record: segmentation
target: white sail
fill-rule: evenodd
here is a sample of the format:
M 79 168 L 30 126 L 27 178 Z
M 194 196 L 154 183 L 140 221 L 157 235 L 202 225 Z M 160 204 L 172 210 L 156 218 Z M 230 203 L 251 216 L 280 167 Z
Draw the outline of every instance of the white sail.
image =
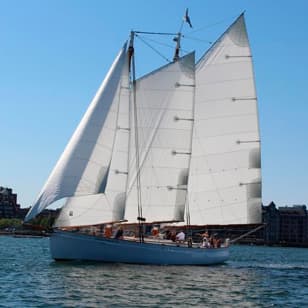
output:
M 194 52 L 169 65 L 168 65 L 136 81 L 136 103 L 137 107 L 139 155 L 140 159 L 139 168 L 140 172 L 142 213 L 148 222 L 161 221 L 183 220 L 184 208 L 186 199 L 188 170 L 191 148 L 194 87 Z M 135 128 L 132 124 L 130 151 L 129 184 L 125 215 L 125 219 L 131 222 L 135 222 L 138 216 L 137 181 L 135 146 Z
M 102 84 L 96 94 L 84 116 L 52 172 L 33 206 L 27 215 L 25 220 L 27 221 L 34 217 L 52 203 L 64 197 L 69 197 L 75 195 L 83 195 L 94 194 L 104 191 L 112 154 L 117 121 L 118 109 L 119 82 L 120 82 L 126 57 L 126 43 L 115 60 Z
M 191 164 L 189 180 L 189 197 L 190 223 L 194 225 L 215 224 L 240 224 L 259 223 L 261 219 L 261 174 L 260 151 L 260 138 L 258 122 L 257 102 L 252 64 L 251 54 L 243 15 L 241 15 L 201 59 L 196 66 L 196 82 L 195 115 Z
M 129 81 L 128 58 L 126 56 L 126 61 L 122 71 L 121 80 L 117 96 L 115 103 L 118 99 L 117 122 L 111 161 L 105 185 L 104 193 L 84 196 L 78 196 L 69 198 L 62 209 L 58 218 L 55 223 L 55 227 L 82 226 L 100 224 L 104 222 L 110 222 L 119 221 L 124 219 L 124 212 L 126 192 L 127 183 L 128 165 L 129 126 Z

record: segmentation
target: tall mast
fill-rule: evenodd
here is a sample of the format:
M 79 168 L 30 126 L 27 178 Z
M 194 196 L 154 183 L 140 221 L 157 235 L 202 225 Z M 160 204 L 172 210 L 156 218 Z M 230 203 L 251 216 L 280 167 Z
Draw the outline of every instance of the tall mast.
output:
M 178 30 L 177 36 L 173 39 L 176 43 L 175 51 L 173 59 L 174 62 L 178 61 L 178 60 L 180 56 L 181 41 L 182 33 L 183 26 L 186 21 L 192 29 L 192 25 L 190 19 L 188 15 L 188 9 L 186 9 L 185 14 L 182 20 L 179 31 Z
M 139 229 L 139 235 L 140 243 L 144 242 L 143 222 L 146 220 L 143 218 L 142 213 L 141 193 L 140 172 L 139 142 L 138 131 L 138 117 L 137 113 L 136 90 L 136 77 L 135 68 L 134 45 L 134 40 L 135 32 L 131 31 L 129 48 L 128 50 L 129 62 L 129 66 L 130 66 L 129 70 L 131 74 L 131 89 L 133 96 L 134 123 L 135 141 L 136 168 L 137 191 L 138 209 L 138 217 L 137 217 Z
M 174 39 L 173 39 L 176 43 L 175 51 L 173 59 L 174 62 L 178 61 L 178 60 L 180 56 L 179 54 L 181 46 L 180 45 L 181 35 L 182 35 L 180 31 L 175 38 L 174 36 Z M 182 26 L 181 27 L 182 29 Z

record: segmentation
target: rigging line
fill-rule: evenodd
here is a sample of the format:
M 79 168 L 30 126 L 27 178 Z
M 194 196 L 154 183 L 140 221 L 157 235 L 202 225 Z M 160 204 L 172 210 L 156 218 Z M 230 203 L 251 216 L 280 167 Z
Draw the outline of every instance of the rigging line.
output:
M 157 35 L 167 35 L 172 36 L 178 34 L 176 33 L 160 32 L 155 32 L 139 31 L 134 31 L 135 34 L 149 34 L 154 35 L 152 34 Z
M 232 18 L 231 17 L 227 17 L 215 23 L 209 24 L 205 26 L 199 28 L 189 32 L 189 34 L 190 34 L 201 31 L 205 29 L 211 28 L 223 23 L 224 23 L 228 20 Z M 238 17 L 238 13 L 237 15 L 233 15 L 232 19 L 234 19 Z
M 155 48 L 147 42 L 140 36 L 136 34 L 134 35 L 141 40 L 141 41 L 155 52 L 165 60 L 169 63 L 172 63 L 172 61 L 171 61 L 167 58 Z
M 141 165 L 138 167 L 141 169 L 145 162 L 147 158 L 151 147 L 154 141 L 154 139 L 157 135 L 158 128 L 162 120 L 165 113 L 164 112 L 165 108 L 162 108 L 160 113 L 159 113 L 157 117 L 150 119 L 150 121 L 155 121 L 156 125 L 152 127 L 157 127 L 155 130 L 151 131 L 148 137 L 145 141 L 143 145 L 144 150 L 142 154 Z M 170 95 L 169 93 L 166 98 L 161 102 L 161 106 L 163 105 L 167 105 Z M 131 185 L 129 191 L 131 191 L 132 187 L 136 180 L 136 176 L 134 179 L 134 180 Z M 143 133 L 142 129 L 141 131 L 141 135 Z
M 174 49 L 174 46 L 168 45 L 170 44 L 163 43 L 150 38 L 147 38 L 147 40 L 157 44 L 163 46 L 173 49 Z M 189 53 L 189 51 L 182 48 L 180 48 L 182 52 L 183 51 L 185 53 Z M 183 36 L 182 36 L 183 38 L 185 37 Z
M 159 45 L 164 46 L 169 48 L 174 49 L 174 47 L 168 44 L 160 42 L 156 40 L 150 38 L 146 38 L 146 41 L 147 40 L 155 43 Z M 145 38 L 143 38 L 144 39 L 145 41 Z
M 211 41 L 201 39 L 188 36 L 184 35 L 182 35 L 182 38 L 193 40 L 201 42 L 208 44 L 210 44 L 210 45 L 214 43 Z

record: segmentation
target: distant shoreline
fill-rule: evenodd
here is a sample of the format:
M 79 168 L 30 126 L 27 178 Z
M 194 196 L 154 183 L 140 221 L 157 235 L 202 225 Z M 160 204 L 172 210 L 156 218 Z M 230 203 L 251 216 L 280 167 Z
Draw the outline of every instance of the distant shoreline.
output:
M 49 233 L 42 231 L 43 232 L 24 230 L 17 230 L 15 231 L 0 231 L 0 236 L 6 236 L 23 237 L 49 237 L 50 235 Z

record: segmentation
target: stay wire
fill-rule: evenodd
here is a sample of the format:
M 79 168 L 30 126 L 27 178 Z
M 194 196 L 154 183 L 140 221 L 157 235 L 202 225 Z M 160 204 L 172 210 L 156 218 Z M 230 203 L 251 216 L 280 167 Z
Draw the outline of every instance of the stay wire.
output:
M 182 35 L 182 38 L 188 39 L 201 42 L 203 43 L 210 44 L 210 45 L 214 43 L 211 41 L 201 39 L 185 35 Z
M 150 38 L 147 38 L 147 40 L 159 45 L 167 47 L 171 49 L 175 49 L 173 48 L 175 47 L 168 44 L 160 42 Z M 189 51 L 182 48 L 179 49 L 185 53 L 188 53 Z M 186 38 L 185 39 L 187 38 L 183 35 L 182 34 L 182 38 Z
M 214 27 L 220 24 L 223 24 L 224 23 L 231 18 L 234 19 L 238 17 L 238 13 L 237 15 L 233 15 L 232 17 L 227 17 L 215 23 L 209 24 L 205 26 L 201 27 L 189 32 L 188 34 L 190 34 L 205 30 L 206 29 Z
M 165 60 L 169 63 L 172 63 L 172 61 L 171 61 L 167 58 L 155 48 L 147 42 L 141 37 L 137 34 L 134 35 L 141 40 L 141 41 L 155 52 Z

